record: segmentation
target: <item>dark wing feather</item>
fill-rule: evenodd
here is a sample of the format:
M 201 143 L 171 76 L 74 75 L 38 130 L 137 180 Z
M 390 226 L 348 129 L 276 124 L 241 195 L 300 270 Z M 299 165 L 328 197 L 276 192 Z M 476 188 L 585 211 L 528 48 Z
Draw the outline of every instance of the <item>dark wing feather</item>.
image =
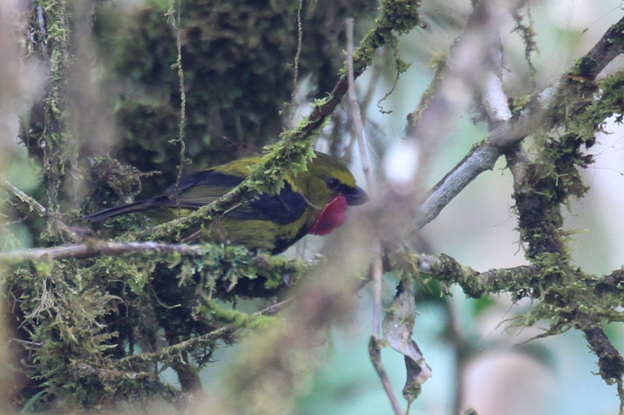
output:
M 301 194 L 294 192 L 290 184 L 286 183 L 278 195 L 272 195 L 264 193 L 260 195 L 258 199 L 253 200 L 249 204 L 234 211 L 228 216 L 244 219 L 269 220 L 280 225 L 292 223 L 301 217 L 307 208 L 308 204 L 305 198 Z
M 172 185 L 160 195 L 153 198 L 104 210 L 88 216 L 92 221 L 97 221 L 121 214 L 146 211 L 161 207 L 176 209 L 198 209 L 217 200 L 242 182 L 245 178 L 212 170 L 207 170 L 190 174 L 181 178 L 177 185 Z M 245 204 L 228 214 L 228 217 L 244 220 L 266 220 L 282 225 L 294 222 L 302 216 L 308 206 L 306 199 L 300 194 L 295 192 L 287 182 L 278 195 L 260 194 L 258 198 Z
M 227 188 L 230 190 L 242 182 L 244 177 L 235 176 L 230 174 L 226 174 L 215 170 L 206 170 L 193 173 L 182 177 L 178 183 L 171 186 L 164 191 L 162 196 L 171 196 L 177 194 L 182 194 L 187 193 L 192 194 L 193 188 L 197 189 L 200 188 Z
M 213 170 L 207 170 L 190 174 L 181 178 L 178 184 L 174 184 L 164 191 L 162 195 L 157 196 L 150 200 L 150 205 L 161 207 L 184 208 L 197 209 L 214 201 L 217 200 L 243 181 L 243 178 L 223 173 Z

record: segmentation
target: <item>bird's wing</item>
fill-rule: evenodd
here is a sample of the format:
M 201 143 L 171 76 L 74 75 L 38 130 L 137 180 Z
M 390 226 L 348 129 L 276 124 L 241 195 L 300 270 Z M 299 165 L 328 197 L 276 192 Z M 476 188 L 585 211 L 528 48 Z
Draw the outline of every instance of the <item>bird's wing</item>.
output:
M 260 194 L 258 198 L 253 200 L 230 213 L 228 216 L 242 219 L 253 220 L 267 220 L 282 225 L 291 223 L 299 219 L 305 212 L 308 207 L 308 203 L 303 195 L 294 191 L 290 185 L 286 182 L 279 194 L 272 195 L 267 193 Z
M 161 206 L 165 207 L 198 209 L 217 200 L 243 181 L 243 177 L 233 175 L 213 170 L 206 170 L 183 177 L 178 184 L 170 187 L 161 195 L 152 200 L 152 206 Z M 268 220 L 282 225 L 294 222 L 301 217 L 309 205 L 304 196 L 294 191 L 290 185 L 286 183 L 279 194 L 273 195 L 264 192 L 256 199 L 249 201 L 228 214 L 228 217 L 237 218 L 244 220 Z
M 181 178 L 179 182 L 171 186 L 161 195 L 154 197 L 151 201 L 151 206 L 157 206 L 179 208 L 186 208 L 197 209 L 214 201 L 217 200 L 242 182 L 243 178 L 213 170 L 206 170 L 187 175 Z

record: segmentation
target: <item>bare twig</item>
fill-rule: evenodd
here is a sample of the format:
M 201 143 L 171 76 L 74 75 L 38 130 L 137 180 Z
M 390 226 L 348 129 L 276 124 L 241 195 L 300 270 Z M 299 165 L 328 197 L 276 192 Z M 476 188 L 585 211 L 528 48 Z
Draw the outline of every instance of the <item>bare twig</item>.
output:
M 513 116 L 509 108 L 506 95 L 503 90 L 502 69 L 502 46 L 500 34 L 500 21 L 503 20 L 497 17 L 491 7 L 486 7 L 484 15 L 485 20 L 484 24 L 488 29 L 485 34 L 489 39 L 489 49 L 488 58 L 486 62 L 486 69 L 483 81 L 479 86 L 480 90 L 481 100 L 485 109 L 490 132 L 509 120 Z
M 360 107 L 358 102 L 353 65 L 353 51 L 354 53 L 353 41 L 354 19 L 349 17 L 346 21 L 347 43 L 348 82 L 349 83 L 348 96 L 348 100 L 356 134 L 358 141 L 363 164 L 363 169 L 366 179 L 369 191 L 370 193 L 372 183 L 370 159 L 368 155 L 366 139 L 362 119 Z
M 374 259 L 372 269 L 373 288 L 374 292 L 373 317 L 373 325 L 371 338 L 369 346 L 369 351 L 373 365 L 381 380 L 383 387 L 391 402 L 394 411 L 396 415 L 401 415 L 403 412 L 393 391 L 389 380 L 382 363 L 381 356 L 378 345 L 381 341 L 382 287 L 382 263 L 381 252 L 378 241 L 375 245 Z M 370 164 L 360 109 L 357 96 L 354 77 L 353 60 L 353 32 L 354 20 L 351 18 L 346 19 L 347 45 L 348 79 L 349 84 L 348 99 L 357 138 L 363 163 L 363 168 L 369 191 L 371 191 L 372 183 Z
M 38 5 L 36 8 L 37 17 L 40 31 L 42 37 L 41 44 L 42 51 L 46 54 L 48 53 L 47 46 L 47 38 L 48 38 L 46 18 L 45 17 L 45 13 L 42 6 Z
M 372 335 L 369 342 L 369 355 L 386 393 L 390 399 L 393 410 L 396 415 L 405 415 L 394 393 L 389 379 L 382 362 L 380 350 L 381 348 L 379 344 L 382 340 Z
M 506 122 L 511 118 L 512 114 L 507 103 L 507 98 L 504 93 L 502 80 L 500 74 L 493 71 L 486 71 L 485 78 L 482 88 L 482 100 L 488 116 L 488 124 L 490 127 L 490 131 Z M 500 64 L 500 60 L 496 63 Z
M 373 320 L 373 335 L 380 339 L 380 332 L 382 308 L 382 302 L 383 274 L 381 253 L 378 249 L 374 256 L 374 260 L 372 266 L 372 270 L 374 297 Z
M 353 61 L 353 41 L 354 19 L 348 18 L 346 22 L 347 46 L 348 79 L 349 85 L 348 96 L 348 100 L 356 135 L 358 141 L 363 164 L 363 169 L 369 191 L 371 193 L 372 184 L 370 160 L 368 156 L 368 152 L 362 119 L 360 107 L 358 102 L 354 76 Z M 381 252 L 377 250 L 373 264 L 372 275 L 374 283 L 373 330 L 373 335 L 380 338 L 381 313 L 382 276 L 381 267 Z
M 454 303 L 452 298 L 446 297 L 445 301 L 448 317 L 448 325 L 447 327 L 449 340 L 453 348 L 455 372 L 455 392 L 453 407 L 453 414 L 459 414 L 464 405 L 465 395 L 465 375 L 467 360 L 467 352 L 466 354 L 467 345 L 460 327 L 457 308 Z

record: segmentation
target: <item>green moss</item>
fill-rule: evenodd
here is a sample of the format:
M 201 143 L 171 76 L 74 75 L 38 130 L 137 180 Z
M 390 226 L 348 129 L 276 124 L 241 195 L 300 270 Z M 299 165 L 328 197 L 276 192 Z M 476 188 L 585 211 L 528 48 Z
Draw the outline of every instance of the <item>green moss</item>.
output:
M 196 170 L 259 152 L 264 144 L 277 141 L 283 126 L 281 110 L 292 94 L 292 63 L 297 50 L 297 1 L 233 1 L 196 0 L 181 2 L 182 63 L 187 91 L 185 139 L 188 158 L 194 161 Z M 124 89 L 118 105 L 117 114 L 122 128 L 123 146 L 116 155 L 119 160 L 145 171 L 160 170 L 164 173 L 147 189 L 163 188 L 175 179 L 175 167 L 179 160 L 168 141 L 177 136 L 180 97 L 177 73 L 169 68 L 177 56 L 174 34 L 164 15 L 168 5 L 151 2 L 150 7 L 140 10 L 125 27 L 119 29 L 114 22 L 120 20 L 110 8 L 102 12 L 103 21 L 98 25 L 105 48 L 115 55 L 114 70 L 119 78 L 133 82 Z M 300 79 L 309 75 L 317 82 L 319 97 L 329 92 L 337 80 L 338 67 L 342 64 L 341 50 L 344 44 L 344 25 L 332 23 L 348 16 L 358 17 L 364 21 L 371 10 L 371 1 L 340 1 L 321 6 L 305 2 L 303 10 L 303 46 L 298 64 Z
M 274 296 L 287 284 L 294 285 L 310 265 L 301 261 L 250 255 L 245 248 L 207 245 L 192 256 L 155 251 L 126 257 L 100 257 L 97 261 L 83 260 L 41 261 L 3 273 L 8 290 L 23 323 L 17 338 L 25 336 L 29 377 L 39 380 L 38 387 L 21 396 L 25 402 L 32 398 L 28 407 L 44 409 L 48 399 L 56 401 L 54 406 L 95 408 L 103 402 L 114 402 L 122 399 L 131 401 L 147 399 L 154 394 L 171 401 L 179 398 L 175 389 L 149 373 L 151 357 L 141 364 L 140 355 L 151 350 L 162 329 L 171 345 L 184 344 L 181 348 L 172 349 L 155 360 L 166 367 L 178 364 L 182 359 L 197 370 L 209 362 L 218 340 L 230 343 L 234 341 L 233 332 L 244 328 L 267 327 L 272 318 L 250 315 L 225 307 L 221 301 L 235 301 L 242 296 Z M 118 363 L 125 357 L 134 357 L 132 365 Z M 193 341 L 211 333 L 216 333 L 202 341 Z

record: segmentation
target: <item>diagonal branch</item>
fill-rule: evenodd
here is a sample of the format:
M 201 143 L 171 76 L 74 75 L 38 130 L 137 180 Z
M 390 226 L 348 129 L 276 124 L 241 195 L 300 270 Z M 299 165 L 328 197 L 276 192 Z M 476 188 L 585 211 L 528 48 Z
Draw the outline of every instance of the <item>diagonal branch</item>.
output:
M 44 217 L 48 214 L 48 210 L 37 201 L 18 188 L 7 180 L 0 180 L 0 186 L 10 193 L 15 197 L 28 206 L 29 210 L 37 213 L 40 217 Z M 74 243 L 80 239 L 67 225 L 58 218 L 57 217 L 56 222 L 57 229 L 63 234 L 63 236 Z
M 559 90 L 570 77 L 581 75 L 585 79 L 593 80 L 615 57 L 624 52 L 624 17 L 610 28 L 591 51 L 587 54 L 554 85 L 550 86 L 534 96 L 528 106 L 518 114 L 491 132 L 485 140 L 474 146 L 470 153 L 461 161 L 430 191 L 418 210 L 416 225 L 418 230 L 437 217 L 444 207 L 481 173 L 488 170 L 492 170 L 498 158 L 515 145 L 540 128 L 548 110 L 561 104 L 560 100 L 565 98 L 558 95 Z

